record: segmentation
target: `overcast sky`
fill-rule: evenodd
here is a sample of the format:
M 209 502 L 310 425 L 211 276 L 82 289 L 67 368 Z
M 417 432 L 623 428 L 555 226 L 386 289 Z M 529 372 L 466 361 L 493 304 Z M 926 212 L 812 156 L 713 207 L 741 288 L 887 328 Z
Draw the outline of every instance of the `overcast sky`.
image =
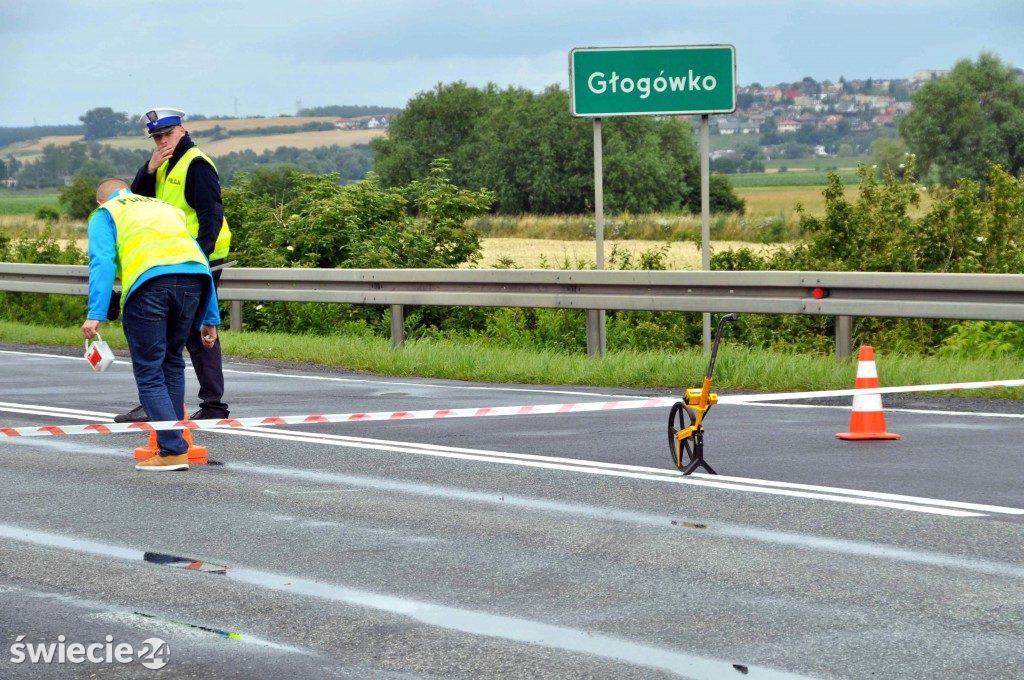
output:
M 573 47 L 650 46 L 728 44 L 736 46 L 737 84 L 793 82 L 808 76 L 818 80 L 909 77 L 917 69 L 950 69 L 959 59 L 975 59 L 986 50 L 1008 64 L 1024 68 L 1024 0 L 590 0 L 324 0 L 317 2 L 298 0 L 0 0 L 0 127 L 75 123 L 89 109 L 106 106 L 135 116 L 152 107 L 167 106 L 209 116 L 294 114 L 301 107 L 351 104 L 401 107 L 420 91 L 459 80 L 475 85 L 519 86 L 537 91 L 555 83 L 568 90 L 568 54 Z

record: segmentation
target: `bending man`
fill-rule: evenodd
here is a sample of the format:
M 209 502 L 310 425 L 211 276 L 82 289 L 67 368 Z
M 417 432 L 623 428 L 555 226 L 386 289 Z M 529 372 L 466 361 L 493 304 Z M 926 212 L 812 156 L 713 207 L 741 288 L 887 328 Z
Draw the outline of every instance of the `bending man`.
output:
M 190 332 L 199 331 L 207 349 L 216 344 L 220 317 L 208 259 L 187 229 L 184 212 L 160 200 L 132 194 L 123 180 L 109 179 L 101 182 L 96 193 L 99 207 L 90 218 L 88 227 L 89 273 L 89 310 L 81 331 L 86 340 L 97 336 L 100 323 L 106 320 L 115 277 L 120 278 L 124 290 L 122 324 L 131 355 L 133 370 L 141 405 L 155 422 L 184 420 L 184 346 Z M 188 470 L 188 446 L 180 430 L 165 430 L 157 432 L 159 454 L 134 466 L 143 471 Z

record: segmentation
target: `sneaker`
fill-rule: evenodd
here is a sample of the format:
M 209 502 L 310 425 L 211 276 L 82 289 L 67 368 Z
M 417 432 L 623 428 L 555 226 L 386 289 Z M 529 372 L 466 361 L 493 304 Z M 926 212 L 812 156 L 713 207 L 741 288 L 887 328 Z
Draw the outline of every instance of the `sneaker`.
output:
M 113 419 L 115 423 L 147 422 L 149 421 L 149 417 L 145 409 L 141 404 L 127 413 L 117 415 Z
M 189 419 L 194 421 L 199 420 L 219 420 L 229 418 L 229 411 L 225 409 L 217 411 L 203 407 L 190 415 Z
M 186 452 L 178 455 L 165 456 L 157 455 L 140 462 L 135 465 L 136 470 L 157 472 L 164 471 L 186 471 L 189 469 L 188 456 Z

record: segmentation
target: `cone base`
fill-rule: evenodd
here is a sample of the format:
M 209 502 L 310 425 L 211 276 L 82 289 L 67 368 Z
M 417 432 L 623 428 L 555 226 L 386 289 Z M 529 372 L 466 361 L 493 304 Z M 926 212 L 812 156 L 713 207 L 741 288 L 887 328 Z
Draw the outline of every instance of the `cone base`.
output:
M 885 432 L 877 433 L 847 432 L 845 433 L 837 433 L 835 437 L 845 440 L 897 440 L 901 438 L 901 435 Z
M 190 430 L 183 430 L 183 435 L 188 445 L 187 451 L 189 464 L 194 464 L 203 465 L 208 464 L 208 449 L 204 446 L 194 445 Z M 159 448 L 155 431 L 151 431 L 148 445 L 145 447 L 139 447 L 134 449 L 134 458 L 138 460 L 146 460 L 159 454 Z

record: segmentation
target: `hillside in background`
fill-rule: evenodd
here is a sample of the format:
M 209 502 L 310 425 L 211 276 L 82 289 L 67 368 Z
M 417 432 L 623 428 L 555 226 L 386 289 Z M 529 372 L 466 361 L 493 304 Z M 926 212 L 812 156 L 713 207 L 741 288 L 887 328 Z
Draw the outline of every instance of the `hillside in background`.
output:
M 214 158 L 234 152 L 251 151 L 257 154 L 274 150 L 281 146 L 308 149 L 331 146 L 348 147 L 358 144 L 366 144 L 375 137 L 383 135 L 387 129 L 386 124 L 368 128 L 362 119 L 343 119 L 327 116 L 290 117 L 186 120 L 185 127 L 206 152 Z M 66 146 L 74 142 L 84 142 L 84 135 L 80 134 L 47 135 L 11 143 L 0 147 L 0 159 L 14 158 L 20 163 L 34 162 L 40 158 L 46 145 Z M 152 150 L 152 141 L 144 135 L 114 137 L 95 140 L 101 144 L 120 149 Z M 320 128 L 311 130 L 312 124 Z
M 293 166 L 316 174 L 337 173 L 342 182 L 364 179 L 372 164 L 371 140 L 385 134 L 390 124 L 390 113 L 352 117 L 326 116 L 290 116 L 250 118 L 200 118 L 184 122 L 193 139 L 215 160 L 224 183 L 231 184 L 238 172 L 251 173 L 258 167 Z M 40 135 L 31 138 L 25 128 L 12 129 L 18 134 L 0 135 L 0 139 L 16 140 L 0 147 L 0 185 L 12 189 L 42 189 L 66 186 L 77 173 L 98 177 L 115 175 L 129 177 L 146 161 L 153 148 L 153 142 L 132 125 L 129 132 L 87 140 L 86 126 L 68 126 L 61 128 L 39 128 Z

